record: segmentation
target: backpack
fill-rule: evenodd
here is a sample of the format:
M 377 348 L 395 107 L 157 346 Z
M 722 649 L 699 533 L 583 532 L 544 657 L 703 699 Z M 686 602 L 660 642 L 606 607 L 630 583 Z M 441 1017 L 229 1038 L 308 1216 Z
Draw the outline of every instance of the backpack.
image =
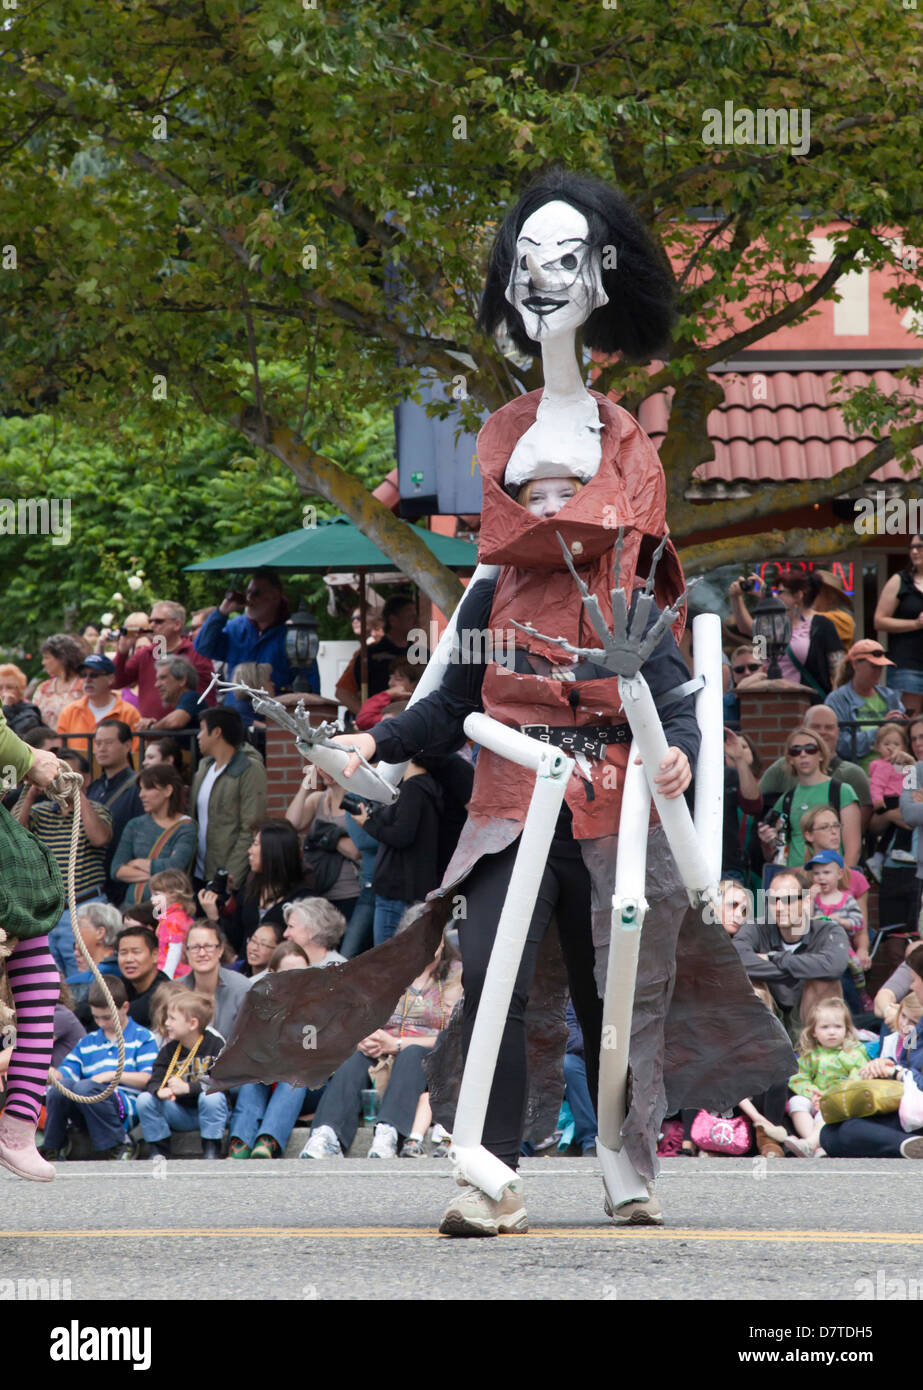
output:
M 310 870 L 314 877 L 314 893 L 318 896 L 323 896 L 337 883 L 345 859 L 336 850 L 337 841 L 346 833 L 342 828 L 327 820 L 316 818 L 304 842 L 302 859 L 304 867 Z

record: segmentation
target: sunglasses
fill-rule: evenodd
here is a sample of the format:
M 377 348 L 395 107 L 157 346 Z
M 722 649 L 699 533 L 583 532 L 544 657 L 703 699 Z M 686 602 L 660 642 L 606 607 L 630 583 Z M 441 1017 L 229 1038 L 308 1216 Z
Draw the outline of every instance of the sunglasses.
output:
M 810 744 L 800 744 L 790 746 L 788 750 L 788 756 L 795 757 L 804 754 L 811 755 L 819 753 L 819 746 L 815 743 Z
M 799 894 L 789 895 L 772 895 L 768 898 L 770 902 L 776 905 L 797 906 L 801 903 L 803 895 Z
M 761 670 L 761 663 L 748 663 L 741 665 L 732 665 L 732 671 L 736 674 L 741 674 L 747 672 L 755 672 Z

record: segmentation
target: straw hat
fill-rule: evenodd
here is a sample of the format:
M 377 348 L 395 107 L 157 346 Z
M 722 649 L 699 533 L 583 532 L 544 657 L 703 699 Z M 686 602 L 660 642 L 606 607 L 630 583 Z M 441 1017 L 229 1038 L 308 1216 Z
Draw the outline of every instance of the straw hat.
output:
M 851 611 L 854 607 L 852 597 L 846 593 L 842 578 L 827 570 L 817 569 L 811 571 L 815 579 L 819 581 L 822 586 L 835 591 L 840 602 L 838 606 L 848 607 Z

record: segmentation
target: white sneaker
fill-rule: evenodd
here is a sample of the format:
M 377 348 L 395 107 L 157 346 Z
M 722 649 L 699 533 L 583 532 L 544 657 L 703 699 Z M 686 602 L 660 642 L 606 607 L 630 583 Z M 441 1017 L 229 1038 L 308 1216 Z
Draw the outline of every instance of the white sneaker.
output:
M 334 1131 L 328 1126 L 321 1126 L 312 1131 L 298 1158 L 317 1159 L 343 1158 L 343 1154 L 339 1139 Z
M 368 1158 L 385 1159 L 391 1159 L 397 1156 L 398 1133 L 395 1127 L 386 1123 L 377 1123 L 375 1129 L 373 1142 L 368 1153 Z
M 618 1225 L 645 1225 L 660 1226 L 664 1224 L 661 1206 L 653 1190 L 653 1184 L 649 1181 L 645 1181 L 649 1196 L 645 1199 L 639 1199 L 620 1204 L 613 1209 L 607 1192 L 604 1196 L 604 1210 L 606 1215 Z
M 494 1200 L 459 1176 L 456 1181 L 462 1191 L 449 1202 L 438 1230 L 440 1234 L 465 1237 L 489 1237 L 505 1234 L 528 1233 L 527 1216 L 521 1195 L 509 1187 L 505 1188 L 499 1200 Z
M 798 1156 L 810 1159 L 814 1157 L 816 1152 L 815 1147 L 808 1139 L 797 1136 L 787 1136 L 784 1142 L 784 1146 L 792 1153 Z

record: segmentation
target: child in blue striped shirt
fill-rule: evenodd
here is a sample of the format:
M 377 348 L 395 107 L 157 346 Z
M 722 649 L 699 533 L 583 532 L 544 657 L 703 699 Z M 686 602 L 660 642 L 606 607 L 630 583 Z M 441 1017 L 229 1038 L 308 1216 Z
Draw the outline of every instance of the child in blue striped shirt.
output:
M 110 977 L 106 983 L 118 1011 L 125 1047 L 124 1071 L 120 1085 L 107 1100 L 87 1106 L 69 1099 L 50 1085 L 46 1099 L 47 1117 L 42 1152 L 47 1159 L 61 1159 L 69 1123 L 88 1130 L 96 1159 L 132 1158 L 134 1153 L 125 1133 L 136 1122 L 137 1096 L 149 1081 L 158 1050 L 155 1035 L 130 1019 L 125 984 L 119 977 Z M 116 1073 L 118 1050 L 117 1035 L 107 1002 L 99 984 L 94 981 L 87 1000 L 97 1029 L 81 1038 L 53 1075 L 75 1094 L 90 1097 L 103 1091 Z

